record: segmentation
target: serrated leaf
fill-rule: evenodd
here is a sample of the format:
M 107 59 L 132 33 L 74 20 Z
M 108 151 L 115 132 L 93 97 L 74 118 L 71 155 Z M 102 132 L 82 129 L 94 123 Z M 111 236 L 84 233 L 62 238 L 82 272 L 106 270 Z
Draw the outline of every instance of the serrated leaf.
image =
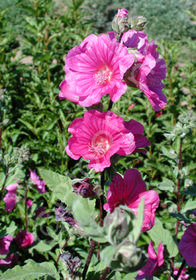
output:
M 104 235 L 103 228 L 100 227 L 95 221 L 93 216 L 95 216 L 93 212 L 94 212 L 94 203 L 92 208 L 92 201 L 79 197 L 78 199 L 73 202 L 73 213 L 74 217 L 85 232 L 87 234 L 93 239 L 98 242 L 103 243 L 107 242 L 107 241 Z
M 157 217 L 156 220 L 155 224 L 152 229 L 148 231 L 148 233 L 155 244 L 155 247 L 159 248 L 158 247 L 159 243 L 162 241 L 164 246 L 165 244 L 167 247 L 167 249 L 170 255 L 170 257 L 175 257 L 178 253 L 178 247 L 171 234 L 168 230 L 164 229 L 162 224 L 160 220 Z
M 53 263 L 49 262 L 37 263 L 32 260 L 29 260 L 27 264 L 23 266 L 18 266 L 18 265 L 13 268 L 8 270 L 4 273 L 2 274 L 1 279 L 2 280 L 29 280 L 40 279 L 41 276 L 47 275 L 51 277 L 55 280 L 61 279 L 60 278 Z
M 43 179 L 46 183 L 49 188 L 53 193 L 56 197 L 58 199 L 65 203 L 69 209 L 72 209 L 72 204 L 74 200 L 78 198 L 78 195 L 73 192 L 73 190 L 71 180 L 69 177 L 61 175 L 52 171 L 47 170 L 43 169 L 40 168 L 39 171 L 40 174 Z

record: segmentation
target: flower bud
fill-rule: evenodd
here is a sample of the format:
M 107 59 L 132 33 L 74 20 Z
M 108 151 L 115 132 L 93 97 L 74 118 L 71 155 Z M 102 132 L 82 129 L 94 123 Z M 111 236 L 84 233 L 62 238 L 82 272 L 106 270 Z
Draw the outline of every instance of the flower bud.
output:
M 131 29 L 134 29 L 136 31 L 142 31 L 145 27 L 147 23 L 147 19 L 145 17 L 141 16 L 139 16 L 131 18 Z
M 122 242 L 124 238 L 126 238 L 132 228 L 132 225 L 128 219 L 129 218 L 124 211 L 124 213 L 121 212 L 123 211 L 119 208 L 115 208 L 114 212 L 111 214 L 107 215 L 105 219 L 104 220 L 104 227 L 108 228 L 108 234 L 109 239 L 112 244 L 118 244 Z
M 115 32 L 119 33 L 123 33 L 129 30 L 130 28 L 128 22 L 128 11 L 125 9 L 118 9 L 118 13 L 115 16 L 112 22 L 112 27 Z
M 94 186 L 90 183 L 89 178 L 85 178 L 85 179 L 81 181 L 74 184 L 73 187 L 75 193 L 82 196 L 84 198 L 92 197 L 96 195 L 95 191 L 94 190 Z
M 124 243 L 120 248 L 117 254 L 117 258 L 120 262 L 123 269 L 123 271 L 136 271 L 144 266 L 144 257 L 141 250 L 140 249 L 136 247 L 136 245 L 127 240 L 128 241 L 122 242 Z

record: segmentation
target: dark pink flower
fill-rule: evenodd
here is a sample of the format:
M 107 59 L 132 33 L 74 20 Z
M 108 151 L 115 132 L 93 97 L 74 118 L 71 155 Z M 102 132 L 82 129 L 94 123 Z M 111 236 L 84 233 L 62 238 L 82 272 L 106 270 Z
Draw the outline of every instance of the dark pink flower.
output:
M 118 9 L 118 11 L 117 16 L 121 16 L 123 18 L 127 18 L 128 14 L 128 10 L 127 10 L 123 8 L 122 9 Z
M 109 111 L 101 113 L 95 110 L 91 110 L 84 113 L 84 118 L 78 118 L 73 121 L 67 130 L 74 136 L 68 140 L 68 144 L 66 148 L 66 151 L 69 156 L 76 160 L 78 160 L 81 156 L 86 159 L 90 159 L 89 168 L 94 168 L 96 172 L 100 172 L 111 165 L 110 158 L 115 154 L 123 156 L 139 151 L 141 147 L 145 147 L 150 144 L 146 137 L 142 135 L 144 130 L 143 126 L 139 123 L 133 120 L 126 122 L 120 117 Z
M 35 171 L 30 170 L 30 179 L 36 186 L 39 193 L 44 193 L 46 192 L 45 188 L 46 184 L 43 180 L 40 180 L 38 175 L 37 175 Z
M 108 94 L 113 102 L 116 102 L 120 97 L 120 96 L 126 92 L 127 86 L 123 78 L 125 73 L 132 65 L 134 61 L 134 56 L 128 53 L 127 49 L 124 45 L 119 43 L 115 40 L 111 40 L 107 35 L 103 34 L 99 36 L 93 35 L 88 36 L 80 45 L 79 47 L 77 46 L 70 50 L 66 58 L 65 67 L 66 76 L 64 81 L 60 84 L 61 90 L 59 94 L 60 99 L 65 98 L 78 104 L 81 106 L 88 107 L 98 103 L 103 95 Z
M 184 268 L 183 268 L 178 279 L 178 280 L 187 279 L 190 277 L 188 276 L 190 275 L 186 274 L 186 270 L 188 269 Z M 174 270 L 173 274 L 176 275 L 178 274 L 179 269 L 178 268 L 174 268 Z
M 144 204 L 145 202 L 144 211 L 144 219 L 142 229 L 142 231 L 150 230 L 153 226 L 155 222 L 155 212 L 158 207 L 159 203 L 159 197 L 157 193 L 153 190 L 146 191 L 146 183 L 142 180 L 141 175 L 138 170 L 134 169 L 130 169 L 125 172 L 124 179 L 118 174 L 115 175 L 109 188 L 107 195 L 107 202 L 104 206 L 104 209 L 112 213 L 117 206 L 121 205 L 125 205 L 131 209 L 137 216 L 137 211 L 139 204 L 144 197 Z
M 18 254 L 12 254 L 7 257 L 3 259 L 0 259 L 0 266 L 6 265 L 11 266 L 9 265 L 13 265 L 17 262 L 18 258 Z
M 49 217 L 49 213 L 46 213 L 45 211 L 45 207 L 44 206 L 40 206 L 35 212 L 35 216 L 37 219 L 37 217 L 41 218 L 45 217 Z
M 33 234 L 29 232 L 24 230 L 20 230 L 16 236 L 15 238 L 16 242 L 19 247 L 24 248 L 32 245 L 34 241 L 34 236 Z
M 192 223 L 194 224 L 189 225 L 183 235 L 179 243 L 179 250 L 181 254 L 186 261 L 189 266 L 196 267 L 196 223 Z
M 12 184 L 6 187 L 7 192 L 8 191 L 4 198 L 4 201 L 6 204 L 5 210 L 9 212 L 10 212 L 15 208 L 16 202 L 16 190 L 18 186 L 18 183 L 13 183 L 15 184 Z
M 159 245 L 158 250 L 158 256 L 154 250 L 154 247 L 152 241 L 150 241 L 148 248 L 148 254 L 149 256 L 146 264 L 138 273 L 138 274 L 135 279 L 139 280 L 145 278 L 148 280 L 155 274 L 158 272 L 159 272 L 159 268 L 163 265 L 164 261 L 164 257 L 163 254 L 164 250 L 164 246 L 162 245 L 162 241 Z
M 31 199 L 28 199 L 26 202 L 26 204 L 28 209 L 32 206 L 33 202 Z
M 13 239 L 14 238 L 10 235 L 6 235 L 8 236 L 4 236 L 3 238 L 0 238 L 0 255 L 5 255 L 9 253 L 9 248 L 11 243 Z
M 167 101 L 166 96 L 161 92 L 164 87 L 162 80 L 166 78 L 166 71 L 167 73 L 166 65 L 164 60 L 159 58 L 159 54 L 156 50 L 157 46 L 155 45 L 153 41 L 149 44 L 146 34 L 141 31 L 130 30 L 124 33 L 122 37 L 122 42 L 129 48 L 130 48 L 135 57 L 135 62 L 127 71 L 124 76 L 124 78 L 128 85 L 132 87 L 138 87 L 147 97 L 151 103 L 153 110 L 158 111 L 166 106 Z M 113 38 L 114 34 L 110 31 L 110 38 Z

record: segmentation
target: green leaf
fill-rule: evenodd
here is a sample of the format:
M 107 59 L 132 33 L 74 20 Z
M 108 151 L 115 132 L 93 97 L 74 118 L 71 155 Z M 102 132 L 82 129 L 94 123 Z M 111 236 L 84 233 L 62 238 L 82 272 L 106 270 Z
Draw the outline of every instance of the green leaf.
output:
M 182 193 L 188 195 L 196 196 L 196 185 L 192 185 L 192 186 L 184 190 L 180 191 Z
M 27 264 L 23 266 L 18 266 L 18 265 L 13 268 L 8 270 L 4 273 L 2 274 L 1 279 L 2 280 L 27 280 L 41 279 L 39 278 L 45 275 L 51 276 L 52 278 L 56 280 L 60 279 L 59 275 L 58 275 L 55 267 L 53 263 L 49 262 L 37 263 L 32 260 L 29 260 Z
M 116 251 L 116 248 L 113 246 L 108 246 L 102 250 L 100 254 L 100 257 L 103 262 L 108 266 L 110 266 L 113 259 L 114 255 Z
M 173 181 L 170 180 L 166 178 L 165 177 L 164 181 L 159 184 L 158 183 L 158 187 L 160 190 L 173 192 L 174 190 L 174 186 L 175 186 Z
M 5 177 L 6 177 L 4 172 L 0 172 L 0 187 L 2 187 L 3 183 L 4 185 Z
M 136 219 L 133 220 L 133 231 L 131 233 L 132 236 L 134 236 L 134 238 L 133 242 L 137 243 L 138 240 L 141 233 L 142 225 L 143 225 L 144 215 L 144 199 L 142 199 L 139 205 L 137 213 Z
M 179 213 L 170 213 L 171 216 L 178 219 L 178 220 L 183 221 L 186 223 L 191 223 L 191 221 L 186 218 L 183 214 Z
M 53 193 L 56 197 L 58 199 L 65 203 L 69 209 L 72 209 L 72 202 L 73 204 L 74 199 L 78 198 L 78 195 L 73 192 L 73 190 L 71 180 L 69 177 L 61 175 L 52 171 L 47 170 L 43 169 L 39 169 L 39 172 L 41 176 L 46 183 L 49 188 Z
M 103 228 L 102 228 L 95 222 L 94 217 L 95 216 L 94 209 L 94 201 L 89 200 L 81 197 L 78 198 L 78 199 L 73 202 L 73 213 L 74 217 L 85 232 L 87 234 L 93 239 L 98 242 L 103 243 L 107 242 L 107 240 L 104 235 Z M 92 203 L 93 201 L 93 205 Z
M 178 253 L 178 247 L 171 234 L 168 230 L 164 229 L 162 224 L 160 220 L 157 218 L 154 226 L 153 227 L 148 233 L 155 244 L 155 247 L 159 248 L 158 247 L 159 244 L 162 240 L 163 245 L 167 245 L 167 249 L 170 255 L 170 257 L 175 257 Z
M 189 210 L 192 210 L 196 208 L 196 200 L 191 200 L 191 199 L 187 201 L 185 205 L 181 210 L 182 213 L 184 213 Z

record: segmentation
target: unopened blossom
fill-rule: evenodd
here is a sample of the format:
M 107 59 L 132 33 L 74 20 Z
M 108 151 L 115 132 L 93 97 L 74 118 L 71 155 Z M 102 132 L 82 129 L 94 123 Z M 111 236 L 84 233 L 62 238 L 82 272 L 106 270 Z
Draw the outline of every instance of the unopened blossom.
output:
M 40 218 L 49 217 L 49 213 L 46 213 L 45 208 L 44 206 L 40 206 L 36 211 L 35 209 L 35 218 L 39 217 Z
M 186 270 L 188 269 L 184 268 L 183 268 L 178 278 L 178 280 L 188 279 L 189 278 L 189 274 L 186 274 Z M 178 273 L 179 269 L 178 268 L 174 268 L 174 270 L 173 274 L 176 276 Z
M 158 247 L 158 254 L 156 254 L 152 241 L 150 241 L 148 248 L 148 259 L 146 264 L 139 272 L 138 270 L 138 274 L 135 279 L 139 280 L 145 278 L 148 280 L 155 274 L 158 272 L 159 272 L 159 268 L 163 265 L 164 261 L 164 255 L 163 257 L 164 247 L 161 242 Z
M 142 231 L 146 231 L 151 229 L 155 222 L 155 212 L 158 207 L 159 203 L 159 196 L 156 191 L 152 190 L 147 191 L 145 182 L 142 179 L 141 175 L 137 169 L 128 169 L 125 173 L 123 179 L 118 173 L 114 176 L 110 185 L 107 195 L 107 202 L 104 206 L 104 209 L 112 213 L 117 206 L 121 205 L 125 205 L 133 211 L 136 216 L 137 214 L 137 210 L 140 203 L 143 198 L 144 200 L 144 219 L 142 227 Z
M 85 179 L 81 181 L 74 184 L 73 187 L 75 193 L 82 196 L 82 197 L 86 198 L 95 196 L 96 194 L 94 190 L 94 187 L 90 182 L 89 178 L 85 178 Z
M 72 215 L 69 211 L 70 210 L 66 209 L 63 205 L 60 205 L 57 209 L 56 207 L 55 214 L 56 216 L 55 221 L 63 221 L 67 222 L 70 226 L 74 226 L 76 223 Z
M 46 185 L 45 181 L 39 179 L 39 177 L 36 173 L 36 171 L 34 171 L 30 170 L 30 180 L 35 184 L 37 189 L 39 193 L 45 193 L 46 191 L 45 187 Z
M 20 230 L 16 236 L 15 239 L 16 242 L 19 247 L 24 248 L 32 245 L 34 241 L 35 238 L 33 234 L 25 230 Z
M 96 172 L 102 172 L 107 167 L 111 166 L 110 158 L 115 154 L 122 156 L 128 155 L 132 153 L 140 151 L 140 147 L 145 147 L 150 144 L 146 137 L 142 135 L 144 130 L 143 126 L 140 123 L 133 120 L 126 122 L 120 117 L 109 111 L 101 113 L 95 110 L 90 110 L 84 113 L 84 118 L 78 118 L 73 121 L 67 130 L 73 135 L 68 141 L 68 145 L 66 147 L 66 151 L 69 156 L 77 161 L 81 157 L 90 160 L 88 167 L 90 168 L 94 168 Z
M 10 235 L 8 235 L 6 236 L 2 237 L 4 238 L 0 238 L 0 255 L 7 255 L 9 252 L 9 248 L 11 243 L 13 239 L 14 238 Z
M 9 212 L 10 212 L 15 208 L 16 204 L 16 192 L 18 185 L 18 183 L 14 183 L 14 184 L 9 185 L 6 187 L 7 193 L 4 198 L 5 199 L 3 199 L 6 204 L 5 210 Z
M 26 205 L 28 209 L 32 206 L 33 202 L 31 199 L 29 199 L 26 201 Z
M 111 100 L 115 102 L 119 99 L 121 95 L 125 93 L 127 88 L 126 82 L 123 79 L 125 73 L 132 65 L 134 61 L 134 56 L 130 54 L 125 46 L 114 40 L 110 40 L 109 36 L 103 34 L 98 36 L 92 34 L 85 39 L 79 46 L 76 46 L 68 52 L 65 63 L 65 68 L 66 76 L 64 81 L 60 85 L 59 99 L 63 99 L 64 98 L 79 104 L 80 106 L 87 107 L 91 106 L 100 102 L 101 97 L 104 95 L 109 94 Z
M 196 223 L 192 223 L 194 224 L 189 225 L 183 235 L 179 243 L 179 250 L 181 254 L 189 266 L 196 267 Z

